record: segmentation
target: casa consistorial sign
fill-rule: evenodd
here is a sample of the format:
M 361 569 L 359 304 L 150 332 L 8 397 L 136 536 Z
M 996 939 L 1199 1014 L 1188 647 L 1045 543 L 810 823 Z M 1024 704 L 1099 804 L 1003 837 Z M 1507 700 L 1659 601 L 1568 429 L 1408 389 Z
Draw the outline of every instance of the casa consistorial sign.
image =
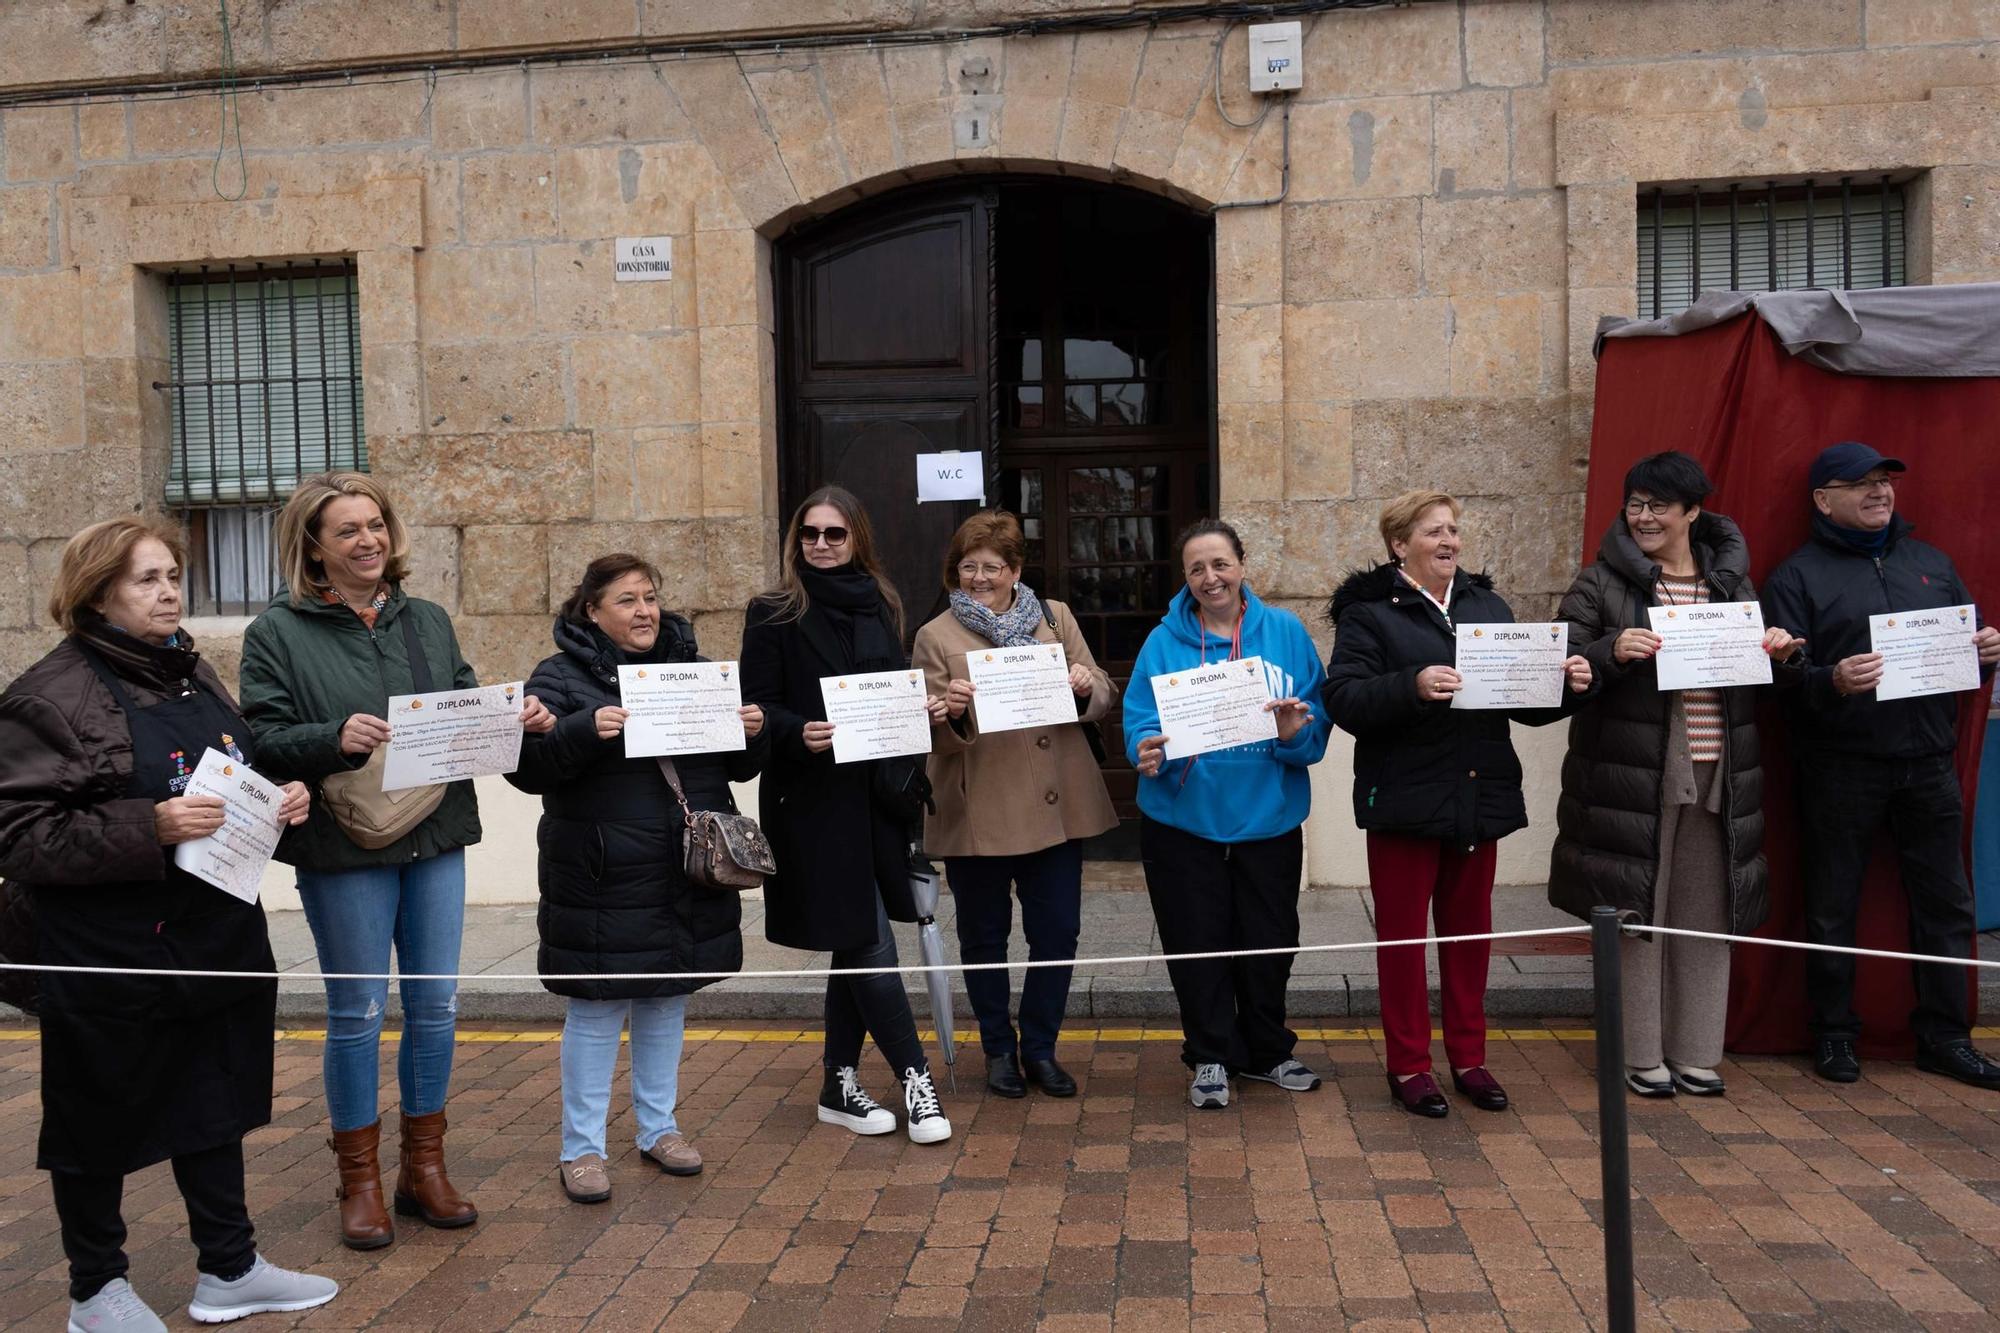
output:
M 639 281 L 663 281 L 672 279 L 672 238 L 668 236 L 620 237 L 615 239 L 615 280 L 620 282 Z

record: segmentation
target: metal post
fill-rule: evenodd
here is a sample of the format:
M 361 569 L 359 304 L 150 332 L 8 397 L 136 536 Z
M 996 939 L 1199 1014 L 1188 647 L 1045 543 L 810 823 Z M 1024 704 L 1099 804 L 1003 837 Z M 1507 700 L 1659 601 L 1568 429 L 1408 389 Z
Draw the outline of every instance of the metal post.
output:
M 1598 1089 L 1607 1326 L 1611 1333 L 1631 1333 L 1635 1328 L 1635 1306 L 1629 1158 L 1620 964 L 1620 937 L 1617 912 L 1609 906 L 1596 906 L 1591 917 L 1595 999 L 1596 1067 Z

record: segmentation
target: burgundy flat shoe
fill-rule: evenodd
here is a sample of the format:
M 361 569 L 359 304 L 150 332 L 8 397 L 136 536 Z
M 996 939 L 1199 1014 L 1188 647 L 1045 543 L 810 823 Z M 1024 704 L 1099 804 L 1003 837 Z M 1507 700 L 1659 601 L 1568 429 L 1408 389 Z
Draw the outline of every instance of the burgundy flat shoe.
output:
M 1448 1114 L 1448 1105 L 1434 1076 L 1427 1072 L 1401 1081 L 1395 1075 L 1389 1075 L 1388 1080 L 1393 1099 L 1400 1108 L 1409 1113 L 1429 1118 L 1442 1118 Z
M 1500 1111 L 1509 1108 L 1509 1099 L 1507 1093 L 1483 1065 L 1461 1072 L 1454 1070 L 1453 1082 L 1456 1089 L 1470 1099 L 1473 1105 L 1485 1111 Z

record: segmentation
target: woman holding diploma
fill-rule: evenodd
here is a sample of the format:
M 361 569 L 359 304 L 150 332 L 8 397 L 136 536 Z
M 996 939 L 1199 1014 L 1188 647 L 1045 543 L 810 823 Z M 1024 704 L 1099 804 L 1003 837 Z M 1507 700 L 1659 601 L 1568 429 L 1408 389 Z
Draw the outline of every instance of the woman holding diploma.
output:
M 260 972 L 275 970 L 263 910 L 177 867 L 173 848 L 219 832 L 226 816 L 223 798 L 182 794 L 205 751 L 213 749 L 248 767 L 260 757 L 234 702 L 180 625 L 181 545 L 172 531 L 131 516 L 95 524 L 65 546 L 48 610 L 67 637 L 0 695 L 0 875 L 32 900 L 40 962 L 55 965 Z M 121 1203 L 125 1175 L 168 1159 L 186 1205 L 199 1271 L 190 1314 L 210 1322 L 324 1305 L 338 1290 L 331 1280 L 275 1268 L 258 1256 L 246 1201 L 242 1138 L 271 1119 L 276 981 L 47 973 L 40 978 L 42 1124 L 36 1165 L 49 1172 L 70 1276 L 70 1328 L 165 1331 L 128 1282 Z M 284 786 L 278 817 L 293 825 L 305 819 L 310 793 L 296 780 Z
M 294 491 L 275 523 L 277 558 L 285 585 L 244 635 L 241 673 L 245 710 L 271 777 L 316 783 L 361 768 L 389 737 L 389 696 L 420 692 L 418 669 L 444 689 L 476 686 L 444 608 L 404 593 L 411 543 L 385 490 L 364 473 L 336 472 L 308 478 Z M 297 868 L 299 893 L 324 971 L 386 974 L 394 944 L 397 964 L 404 973 L 449 974 L 458 970 L 465 887 L 463 849 L 481 838 L 475 796 L 470 781 L 448 783 L 434 811 L 403 837 L 373 850 L 355 843 L 318 801 L 307 823 L 287 834 L 276 855 Z M 352 1249 L 376 1249 L 394 1240 L 378 1170 L 378 1048 L 388 989 L 384 981 L 329 980 L 324 1075 L 338 1169 L 342 1239 Z M 455 985 L 448 981 L 402 981 L 404 1027 L 398 1053 L 402 1153 L 395 1195 L 396 1210 L 442 1228 L 471 1225 L 476 1208 L 453 1188 L 443 1166 L 444 1111 L 455 1043 Z M 549 731 L 553 717 L 530 694 L 520 716 L 529 734 Z
M 1671 450 L 1641 459 L 1624 478 L 1625 506 L 1603 539 L 1598 556 L 1566 593 L 1558 614 L 1603 682 L 1602 694 L 1571 723 L 1548 891 L 1551 904 L 1585 919 L 1596 904 L 1609 904 L 1652 925 L 1748 935 L 1767 915 L 1759 741 L 1751 687 L 1662 691 L 1653 660 L 1663 641 L 1649 627 L 1648 607 L 1755 601 L 1746 543 L 1734 522 L 1701 506 L 1713 488 L 1698 461 Z M 1639 935 L 1621 939 L 1627 1086 L 1642 1096 L 1720 1095 L 1730 949 L 1725 942 Z M 1801 641 L 1774 625 L 1765 632 L 1763 649 L 1776 663 L 1799 667 Z
M 522 791 L 542 796 L 538 972 L 553 974 L 734 971 L 742 966 L 740 895 L 691 885 L 685 875 L 682 810 L 658 757 L 627 757 L 618 667 L 700 661 L 691 623 L 660 608 L 658 570 L 638 556 L 619 553 L 593 559 L 554 624 L 557 653 L 540 663 L 526 686 L 558 719 L 552 731 L 524 740 L 519 768 L 507 780 Z M 699 1153 L 680 1132 L 674 1114 L 687 996 L 712 980 L 607 980 L 549 981 L 546 988 L 568 998 L 561 1048 L 562 1139 L 558 1178 L 571 1201 L 596 1204 L 611 1197 L 605 1137 L 611 1087 L 622 1031 L 630 1018 L 633 1100 L 641 1155 L 670 1175 L 695 1175 L 703 1168 Z M 766 755 L 762 710 L 748 704 L 738 710 L 746 745 L 731 752 L 675 755 L 671 761 L 690 810 L 734 810 L 728 783 L 755 778 Z
M 743 699 L 763 707 L 771 746 L 759 795 L 761 823 L 779 867 L 766 884 L 766 932 L 772 942 L 801 950 L 830 951 L 832 968 L 895 967 L 896 950 L 889 919 L 912 921 L 917 917 L 909 888 L 910 848 L 923 807 L 911 793 L 923 772 L 908 758 L 835 763 L 834 724 L 827 721 L 821 678 L 906 668 L 900 599 L 875 560 L 872 528 L 858 498 L 832 485 L 811 493 L 790 518 L 784 541 L 779 586 L 749 603 L 742 643 Z M 934 1143 L 950 1137 L 900 974 L 884 972 L 828 978 L 823 1080 L 817 1118 L 861 1134 L 890 1133 L 896 1118 L 863 1091 L 858 1076 L 862 1040 L 871 1035 L 901 1085 L 911 1141 Z M 933 720 L 944 715 L 944 699 L 928 700 Z
M 1206 518 L 1186 528 L 1176 543 L 1186 582 L 1142 647 L 1125 697 L 1123 727 L 1129 756 L 1139 774 L 1142 860 L 1162 945 L 1168 954 L 1294 946 L 1299 943 L 1298 897 L 1303 866 L 1302 826 L 1311 806 L 1308 767 L 1322 757 L 1330 734 L 1317 701 L 1323 676 L 1316 648 L 1298 617 L 1258 600 L 1246 581 L 1243 543 L 1228 523 Z M 1320 1078 L 1293 1055 L 1297 1036 L 1284 1023 L 1291 954 L 1168 963 L 1184 1030 L 1183 1060 L 1193 1072 L 1189 1099 L 1196 1108 L 1226 1107 L 1231 1074 L 1301 1092 L 1319 1087 Z M 1265 715 L 1261 739 L 1189 754 L 1190 735 L 1176 736 L 1162 724 L 1156 682 L 1247 658 L 1261 663 L 1264 702 L 1250 708 Z M 1228 725 L 1248 733 L 1241 717 Z
M 1002 510 L 972 515 L 956 532 L 946 557 L 944 575 L 951 607 L 917 632 L 913 655 L 931 694 L 945 696 L 946 720 L 933 724 L 930 778 L 938 806 L 925 825 L 925 849 L 945 860 L 964 962 L 1005 962 L 1012 922 L 1010 889 L 1020 897 L 1030 960 L 1075 958 L 1080 924 L 1083 840 L 1114 827 L 1117 820 L 1097 762 L 1078 724 L 1103 718 L 1117 695 L 1063 603 L 1043 600 L 1019 581 L 1027 545 L 1018 519 Z M 1030 1081 L 1054 1097 L 1074 1096 L 1077 1084 L 1054 1058 L 1071 979 L 1069 968 L 1030 969 L 1023 980 L 1018 1035 L 1010 1016 L 1008 973 L 995 969 L 965 973 L 968 995 L 979 1021 L 989 1089 L 1002 1097 L 1022 1098 Z M 993 650 L 1060 643 L 1067 667 L 1065 719 L 1038 725 L 985 726 L 968 658 L 992 658 Z
M 1451 706 L 1464 681 L 1457 668 L 1457 625 L 1512 624 L 1515 617 L 1488 577 L 1459 568 L 1461 503 L 1440 491 L 1412 491 L 1388 502 L 1378 522 L 1389 560 L 1348 576 L 1329 603 L 1328 618 L 1337 631 L 1323 696 L 1332 721 L 1356 737 L 1353 797 L 1357 825 L 1365 831 L 1371 889 L 1381 941 L 1422 939 L 1429 916 L 1442 936 L 1489 933 L 1498 839 L 1527 825 L 1520 764 L 1510 741 L 1510 718 L 1539 725 L 1563 716 L 1564 708 L 1505 710 Z M 1391 945 L 1377 951 L 1388 1082 L 1395 1104 L 1413 1114 L 1441 1118 L 1449 1106 L 1431 1069 L 1431 1030 L 1423 946 Z M 1508 1095 L 1485 1066 L 1485 1008 L 1490 942 L 1438 944 L 1445 1047 L 1456 1089 L 1482 1110 L 1505 1110 Z M 1581 656 L 1561 663 L 1567 698 L 1590 689 L 1591 669 Z

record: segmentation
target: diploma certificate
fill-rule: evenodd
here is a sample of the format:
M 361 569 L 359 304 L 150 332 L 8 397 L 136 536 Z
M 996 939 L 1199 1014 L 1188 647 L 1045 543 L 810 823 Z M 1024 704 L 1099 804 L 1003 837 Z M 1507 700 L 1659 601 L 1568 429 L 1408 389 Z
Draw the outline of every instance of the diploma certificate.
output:
M 626 757 L 664 756 L 745 750 L 747 743 L 739 711 L 741 706 L 740 673 L 736 662 L 688 662 L 618 666 L 621 704 L 630 713 L 623 732 Z
M 828 721 L 834 723 L 833 751 L 836 764 L 905 755 L 930 753 L 931 741 L 923 672 L 912 669 L 820 678 Z
M 223 799 L 225 824 L 214 834 L 175 845 L 174 860 L 178 867 L 247 903 L 257 903 L 262 875 L 278 844 L 283 828 L 278 813 L 283 801 L 283 789 L 258 775 L 246 764 L 214 749 L 205 750 L 183 794 Z
M 1562 623 L 1457 623 L 1455 667 L 1462 679 L 1462 689 L 1451 696 L 1450 707 L 1462 709 L 1552 708 L 1560 706 L 1565 683 L 1563 663 L 1567 656 L 1567 628 Z
M 1760 606 L 1754 602 L 1732 602 L 1648 607 L 1651 627 L 1664 641 L 1655 659 L 1659 689 L 1664 691 L 1769 684 L 1772 679 L 1770 660 L 1762 648 L 1765 627 Z
M 1272 699 L 1261 658 L 1249 657 L 1151 677 L 1159 719 L 1160 732 L 1168 738 L 1163 757 L 1173 760 L 1277 737 L 1276 716 L 1264 708 Z
M 1872 650 L 1883 657 L 1883 673 L 1874 693 L 1878 701 L 1973 690 L 1980 686 L 1980 668 L 1973 636 L 1979 625 L 1972 605 L 1869 616 Z
M 1077 696 L 1070 690 L 1065 650 L 1060 642 L 976 650 L 967 653 L 967 674 L 976 691 L 972 704 L 980 732 L 992 733 L 1070 723 L 1077 721 Z
M 462 690 L 390 696 L 388 720 L 392 730 L 383 772 L 383 787 L 386 791 L 512 772 L 518 767 L 523 730 L 519 717 L 525 699 L 521 681 Z

